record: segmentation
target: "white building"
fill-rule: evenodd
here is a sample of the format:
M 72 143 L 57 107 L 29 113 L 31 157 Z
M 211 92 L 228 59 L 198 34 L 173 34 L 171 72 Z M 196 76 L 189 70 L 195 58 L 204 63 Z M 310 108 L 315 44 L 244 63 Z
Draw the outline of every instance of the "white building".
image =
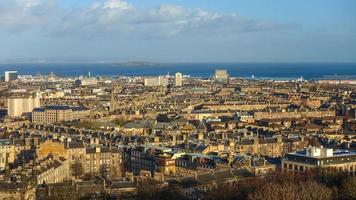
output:
M 13 80 L 16 80 L 18 77 L 18 72 L 16 71 L 5 71 L 5 82 L 9 82 Z
M 156 77 L 148 77 L 144 79 L 144 85 L 147 86 L 167 86 L 168 84 L 168 78 L 167 78 L 163 76 L 160 76 Z
M 95 78 L 87 77 L 89 78 L 84 78 L 76 80 L 76 84 L 82 86 L 98 85 L 97 84 L 98 82 L 96 78 Z
M 227 83 L 228 81 L 228 75 L 227 70 L 225 70 L 217 69 L 216 71 L 215 69 L 215 74 L 214 78 L 215 82 L 223 83 Z
M 11 117 L 18 117 L 22 115 L 23 113 L 27 113 L 32 112 L 33 109 L 41 106 L 39 97 L 30 95 L 31 96 L 18 96 L 10 97 L 7 99 L 8 115 Z
M 183 84 L 183 78 L 182 73 L 178 72 L 175 74 L 175 86 L 177 87 L 181 87 Z
M 291 153 L 287 153 L 282 160 L 282 170 L 286 172 L 299 173 L 304 173 L 311 170 L 315 168 L 323 168 L 327 170 L 334 171 L 340 171 L 347 172 L 351 175 L 356 175 L 356 152 L 343 149 L 338 149 L 334 150 L 334 149 L 314 147 L 310 147 L 303 151 L 299 151 Z

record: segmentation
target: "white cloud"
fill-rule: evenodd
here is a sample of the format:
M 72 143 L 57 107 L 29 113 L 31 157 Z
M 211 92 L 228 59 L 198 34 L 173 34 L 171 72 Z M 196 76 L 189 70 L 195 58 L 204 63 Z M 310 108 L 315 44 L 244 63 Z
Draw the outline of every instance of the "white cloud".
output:
M 54 3 L 55 0 L 1 0 L 3 4 L 0 7 L 0 31 L 11 31 L 9 32 L 26 31 L 32 29 L 46 29 L 50 21 L 56 18 L 56 14 L 58 14 L 57 9 Z
M 106 9 L 116 9 L 129 10 L 133 9 L 133 6 L 131 5 L 127 2 L 123 0 L 108 0 L 103 4 L 103 8 Z
M 279 30 L 293 29 L 299 27 L 294 24 L 269 22 L 251 19 L 241 16 L 235 13 L 231 14 L 222 14 L 211 12 L 198 8 L 189 8 L 181 6 L 165 4 L 158 7 L 147 9 L 135 9 L 133 5 L 124 0 L 107 0 L 101 3 L 95 3 L 84 9 L 65 10 L 58 7 L 54 7 L 53 0 L 16 0 L 16 4 L 11 4 L 12 6 L 3 10 L 0 14 L 0 31 L 22 31 L 32 29 L 39 31 L 42 34 L 61 36 L 99 37 L 105 35 L 109 35 L 115 37 L 138 37 L 142 38 L 153 37 L 170 37 L 180 35 L 198 35 L 235 34 L 241 32 Z M 13 0 L 4 0 L 10 2 Z
M 165 4 L 167 5 L 162 5 L 157 9 L 154 10 L 158 15 L 170 17 L 174 18 L 187 17 L 190 13 L 189 14 L 188 10 L 181 6 L 175 5 L 169 5 Z
M 42 3 L 41 0 L 16 0 L 16 4 L 20 7 L 25 9 L 29 9 L 33 7 L 38 6 Z

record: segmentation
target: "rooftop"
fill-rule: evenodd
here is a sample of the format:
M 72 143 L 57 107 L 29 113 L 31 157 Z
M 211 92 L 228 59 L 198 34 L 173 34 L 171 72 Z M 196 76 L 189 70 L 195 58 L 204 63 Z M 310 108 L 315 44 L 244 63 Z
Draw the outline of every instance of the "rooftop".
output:
M 32 111 L 39 112 L 44 112 L 46 110 L 68 110 L 70 109 L 75 111 L 86 110 L 87 110 L 87 108 L 82 106 L 73 107 L 64 105 L 51 105 L 49 106 L 45 106 L 40 108 L 36 108 Z
M 356 156 L 356 152 L 344 149 L 337 149 L 335 150 L 327 148 L 310 147 L 302 151 L 292 152 L 294 153 L 288 153 L 289 155 L 293 155 L 305 157 L 310 158 L 318 158 L 337 157 L 352 156 Z

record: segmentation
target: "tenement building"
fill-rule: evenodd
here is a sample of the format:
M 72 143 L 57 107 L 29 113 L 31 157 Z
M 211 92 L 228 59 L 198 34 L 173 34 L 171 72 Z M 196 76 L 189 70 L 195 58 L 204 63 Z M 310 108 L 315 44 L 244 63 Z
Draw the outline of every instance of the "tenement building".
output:
M 93 175 L 101 173 L 102 174 L 106 173 L 106 176 L 114 177 L 118 177 L 122 175 L 122 152 L 117 147 L 97 146 L 95 147 L 90 147 L 86 149 L 84 168 L 85 175 L 86 174 L 88 174 Z
M 8 163 L 13 163 L 15 159 L 15 150 L 14 145 L 12 145 L 11 141 L 7 139 L 0 139 L 0 170 L 4 170 Z
M 57 106 L 44 106 L 46 107 L 36 108 L 32 111 L 32 122 L 35 123 L 54 123 L 79 120 L 89 115 L 90 112 L 91 111 L 84 107 Z
M 302 151 L 291 153 L 286 154 L 282 162 L 282 170 L 287 172 L 304 173 L 311 169 L 318 168 L 323 168 L 328 170 L 339 171 L 346 171 L 350 173 L 348 174 L 355 175 L 356 173 L 356 152 L 351 151 L 347 150 L 335 150 L 327 148 L 322 148 L 312 147 Z
M 66 179 L 70 177 L 70 168 L 69 163 L 67 159 L 63 157 L 59 157 L 58 159 L 54 159 L 53 156 L 49 155 L 49 156 L 39 161 L 39 163 L 36 167 L 37 179 L 37 184 L 50 183 L 57 183 L 62 182 Z

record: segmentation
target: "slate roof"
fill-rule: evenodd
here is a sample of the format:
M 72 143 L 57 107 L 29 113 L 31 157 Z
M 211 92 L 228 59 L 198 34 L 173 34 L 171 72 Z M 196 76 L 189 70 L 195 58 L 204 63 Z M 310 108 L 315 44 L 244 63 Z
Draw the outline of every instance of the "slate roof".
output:
M 68 148 L 84 148 L 84 144 L 81 142 L 72 142 L 68 143 Z

